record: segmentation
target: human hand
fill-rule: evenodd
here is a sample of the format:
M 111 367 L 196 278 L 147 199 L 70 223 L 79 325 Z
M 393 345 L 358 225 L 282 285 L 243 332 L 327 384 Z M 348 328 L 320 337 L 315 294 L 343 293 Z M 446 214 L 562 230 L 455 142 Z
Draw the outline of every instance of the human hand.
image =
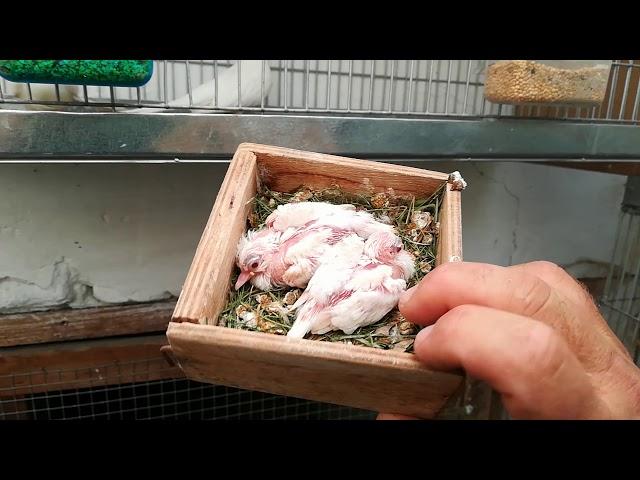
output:
M 418 359 L 432 369 L 444 371 L 462 368 L 471 376 L 486 382 L 501 395 L 504 406 L 514 419 L 613 419 L 640 418 L 640 371 L 622 344 L 608 327 L 587 291 L 565 271 L 550 262 L 535 262 L 509 267 L 502 267 L 479 263 L 457 262 L 440 265 L 428 274 L 420 283 L 405 293 L 399 304 L 400 313 L 410 322 L 426 326 L 416 337 L 414 351 Z M 381 413 L 378 419 L 397 419 L 409 417 Z

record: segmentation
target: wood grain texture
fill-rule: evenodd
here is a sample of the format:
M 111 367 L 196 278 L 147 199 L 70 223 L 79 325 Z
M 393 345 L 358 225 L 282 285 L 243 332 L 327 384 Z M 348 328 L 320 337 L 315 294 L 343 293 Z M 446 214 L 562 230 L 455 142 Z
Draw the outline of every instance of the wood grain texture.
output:
M 139 305 L 77 309 L 68 309 L 44 312 L 34 312 L 0 316 L 0 347 L 5 347 L 84 339 L 89 339 L 165 331 L 177 302 L 168 301 Z
M 461 206 L 461 191 L 451 190 L 451 185 L 447 184 L 441 208 L 440 225 L 440 237 L 436 257 L 436 265 L 453 261 L 462 261 L 463 257 L 462 246 Z
M 249 144 L 243 144 L 243 148 L 251 148 L 257 158 L 260 180 L 276 191 L 290 192 L 303 185 L 318 188 L 327 188 L 337 184 L 346 191 L 353 193 L 379 192 L 391 188 L 399 195 L 411 194 L 430 195 L 448 178 L 446 174 L 415 168 L 382 163 L 287 149 Z
M 304 185 L 316 188 L 328 187 L 337 184 L 348 192 L 382 191 L 392 187 L 397 194 L 409 194 L 421 197 L 429 195 L 449 179 L 447 174 L 406 167 L 253 144 L 242 144 L 234 157 L 202 237 L 167 333 L 170 346 L 162 350 L 169 360 L 177 363 L 188 377 L 195 380 L 355 407 L 431 418 L 462 385 L 463 375 L 444 375 L 427 370 L 410 354 L 316 341 L 292 339 L 270 334 L 213 326 L 228 297 L 237 241 L 246 226 L 249 201 L 255 193 L 260 180 L 276 191 L 290 191 Z M 462 260 L 460 212 L 460 193 L 447 185 L 441 208 L 440 244 L 436 263 Z M 242 206 L 232 202 L 241 198 Z
M 167 378 L 180 378 L 184 376 L 179 368 L 168 366 L 165 360 L 159 353 L 160 346 L 167 345 L 166 335 L 157 335 L 115 339 L 108 339 L 22 347 L 4 348 L 0 351 L 0 397 L 3 397 L 50 391 L 156 380 Z
M 23 396 L 18 396 L 11 398 L 2 398 L 0 395 L 0 420 L 29 420 L 30 418 L 29 412 L 30 408 L 29 403 L 25 400 Z
M 238 241 L 245 229 L 247 217 L 251 208 L 250 201 L 255 195 L 257 187 L 257 179 L 255 155 L 247 150 L 238 150 L 231 163 L 219 192 L 213 209 L 203 233 L 177 303 L 172 319 L 179 322 L 184 321 L 209 324 L 215 324 L 218 316 L 226 302 L 232 272 L 235 265 L 235 258 Z
M 173 351 L 187 377 L 195 380 L 331 403 L 378 411 L 386 411 L 429 418 L 435 415 L 461 384 L 461 376 L 428 371 L 410 354 L 308 340 L 293 340 L 286 337 L 205 325 L 171 323 L 167 333 Z

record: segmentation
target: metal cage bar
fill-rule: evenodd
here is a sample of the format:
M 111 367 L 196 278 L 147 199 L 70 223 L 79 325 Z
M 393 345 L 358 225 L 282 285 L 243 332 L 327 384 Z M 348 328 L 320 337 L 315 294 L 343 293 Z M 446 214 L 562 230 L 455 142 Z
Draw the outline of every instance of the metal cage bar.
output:
M 488 116 L 515 117 L 520 116 L 513 106 L 474 101 L 469 102 L 471 88 L 483 97 L 485 61 L 459 60 L 427 60 L 383 61 L 349 60 L 345 62 L 330 60 L 318 62 L 313 67 L 310 61 L 236 60 L 163 60 L 154 62 L 153 78 L 133 95 L 130 88 L 118 87 L 105 87 L 84 87 L 69 85 L 55 85 L 55 99 L 42 95 L 34 97 L 28 83 L 29 95 L 10 95 L 4 80 L 0 86 L 0 104 L 5 108 L 45 106 L 51 109 L 76 109 L 106 108 L 132 113 L 142 108 L 159 112 L 176 111 L 247 113 L 332 114 L 395 115 L 423 117 L 480 118 Z M 613 61 L 610 98 L 620 95 L 622 105 L 609 101 L 604 115 L 594 113 L 590 118 L 570 114 L 575 108 L 554 109 L 549 118 L 588 122 L 637 124 L 638 100 L 640 96 L 637 77 L 633 74 L 640 66 L 632 61 Z M 352 102 L 354 98 L 363 99 L 368 94 L 369 102 Z M 635 102 L 626 106 L 633 98 Z
M 133 362 L 117 363 L 76 370 L 47 369 L 45 376 L 42 371 L 0 376 L 0 420 L 34 419 L 57 420 L 90 420 L 97 419 L 122 420 L 187 419 L 196 420 L 239 419 L 261 420 L 278 419 L 373 419 L 377 413 L 352 408 L 257 392 L 216 385 L 204 384 L 173 376 L 170 369 L 162 358 L 150 358 Z M 124 374 L 125 369 L 130 373 Z
M 601 309 L 610 327 L 629 351 L 635 362 L 640 365 L 640 177 L 629 177 L 627 183 L 621 211 L 617 228 L 616 240 L 609 272 L 606 281 L 603 293 L 599 301 Z

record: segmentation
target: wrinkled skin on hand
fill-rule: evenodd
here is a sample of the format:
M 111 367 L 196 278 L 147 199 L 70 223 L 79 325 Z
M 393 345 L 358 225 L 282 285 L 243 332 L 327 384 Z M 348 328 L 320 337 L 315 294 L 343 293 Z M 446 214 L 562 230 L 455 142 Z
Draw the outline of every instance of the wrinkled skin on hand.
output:
M 640 369 L 636 367 L 627 351 L 606 324 L 593 300 L 583 287 L 560 267 L 548 262 L 536 262 L 507 267 L 476 263 L 459 262 L 440 265 L 401 298 L 398 308 L 408 321 L 427 326 L 417 336 L 414 348 L 417 358 L 432 369 L 444 371 L 462 368 L 471 376 L 486 382 L 501 395 L 504 406 L 512 417 L 518 419 L 621 419 L 640 418 Z M 408 419 L 408 417 L 388 413 L 379 415 L 378 419 Z

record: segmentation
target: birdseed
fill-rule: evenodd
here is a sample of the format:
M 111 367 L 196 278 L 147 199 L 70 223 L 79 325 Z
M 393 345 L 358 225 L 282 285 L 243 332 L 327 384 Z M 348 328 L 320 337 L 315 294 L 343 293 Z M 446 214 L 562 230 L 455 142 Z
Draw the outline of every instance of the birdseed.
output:
M 519 105 L 535 105 L 554 104 L 596 106 L 601 104 L 604 99 L 609 76 L 609 68 L 596 67 L 573 69 L 562 69 L 527 60 L 499 61 L 487 67 L 484 95 L 486 99 L 495 103 Z

